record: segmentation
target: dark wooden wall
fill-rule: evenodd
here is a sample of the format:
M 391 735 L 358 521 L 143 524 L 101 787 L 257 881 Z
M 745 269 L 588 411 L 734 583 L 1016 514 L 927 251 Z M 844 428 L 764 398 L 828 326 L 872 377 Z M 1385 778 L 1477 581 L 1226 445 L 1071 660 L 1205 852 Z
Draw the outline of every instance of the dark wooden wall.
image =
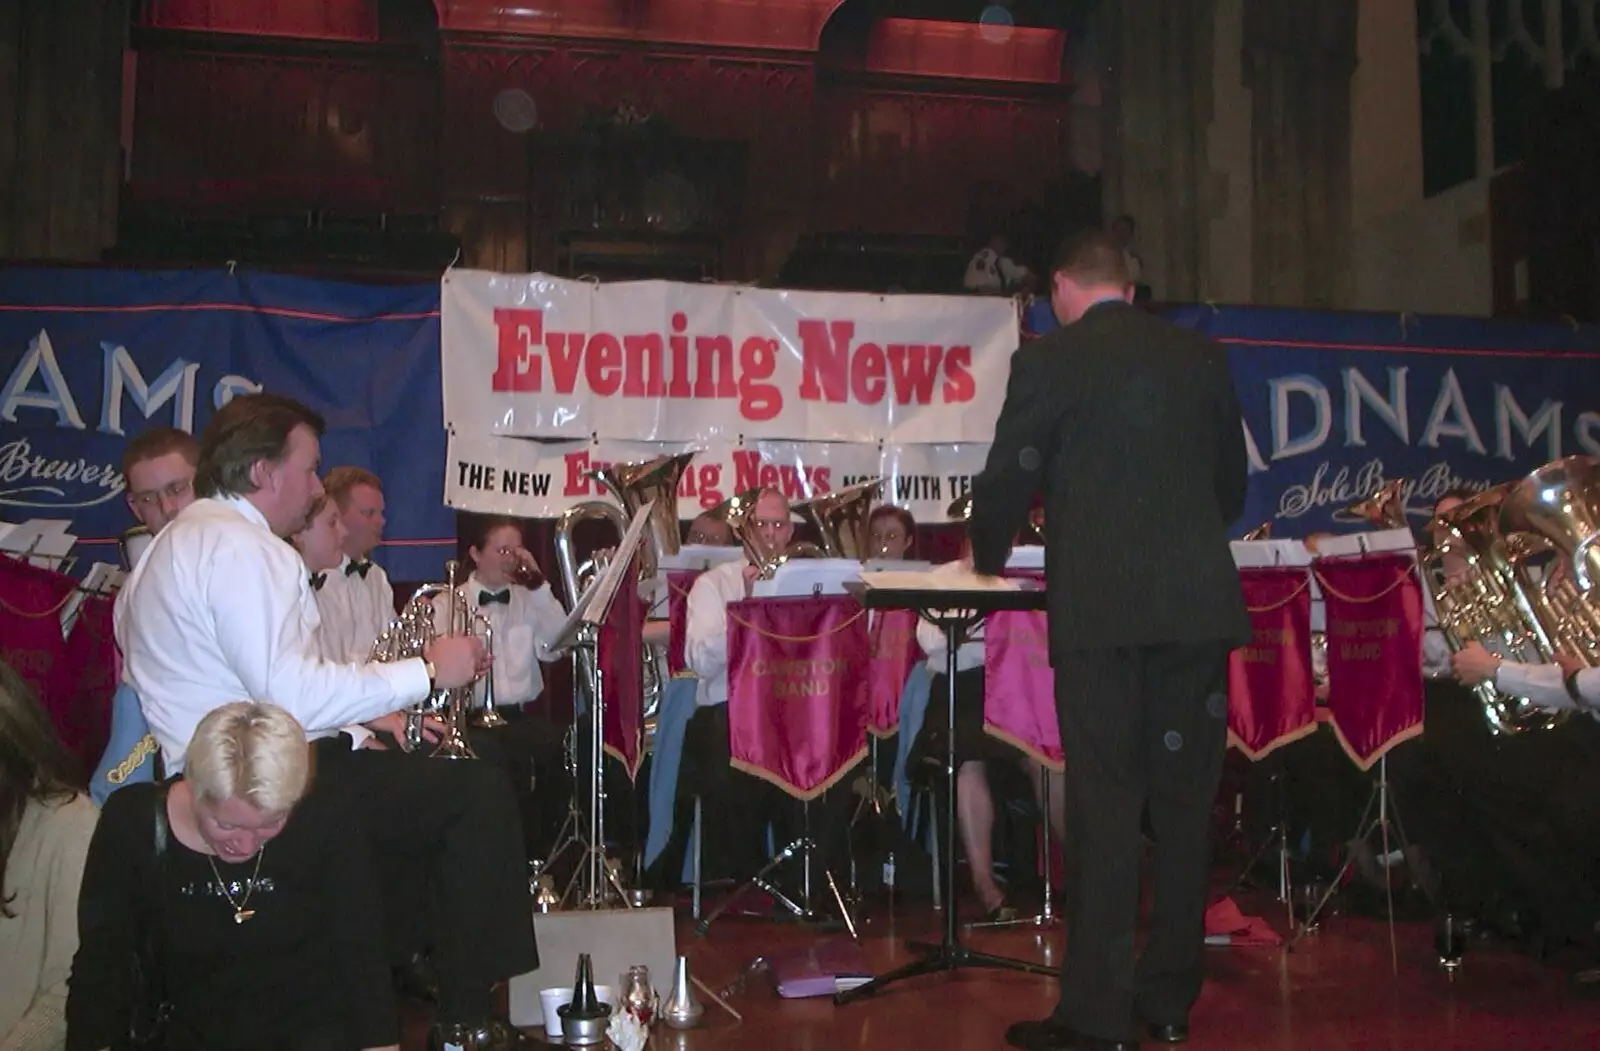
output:
M 0 257 L 12 259 L 94 261 L 115 242 L 121 164 L 119 143 L 124 47 L 129 18 L 122 0 L 5 0 L 0 3 L 0 128 L 0 214 Z
M 555 0 L 525 10 L 471 0 L 358 0 L 268 5 L 273 17 L 250 30 L 198 0 L 145 0 L 135 17 L 131 176 L 123 194 L 129 216 L 195 224 L 271 213 L 317 225 L 323 212 L 433 215 L 460 240 L 467 265 L 509 270 L 578 268 L 581 262 L 656 250 L 688 259 L 705 276 L 733 279 L 771 278 L 804 234 L 845 232 L 978 239 L 1028 201 L 1036 204 L 1072 170 L 1068 132 L 1070 90 L 1062 30 L 1025 29 L 1004 40 L 980 39 L 977 26 L 880 18 L 870 38 L 833 41 L 824 30 L 841 0 L 770 0 L 760 20 L 735 17 L 752 5 L 719 0 L 631 5 Z M 518 134 L 496 117 L 509 92 L 525 92 L 537 108 L 537 128 Z M 661 214 L 660 198 L 681 202 L 687 184 L 693 220 Z M 625 108 L 645 124 L 619 126 L 614 117 Z

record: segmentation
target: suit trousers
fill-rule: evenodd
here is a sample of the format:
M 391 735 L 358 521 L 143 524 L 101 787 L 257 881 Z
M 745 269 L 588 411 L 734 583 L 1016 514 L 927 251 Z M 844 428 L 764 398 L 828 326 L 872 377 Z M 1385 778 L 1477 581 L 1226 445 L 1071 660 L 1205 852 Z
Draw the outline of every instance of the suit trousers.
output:
M 1066 948 L 1056 1020 L 1087 1036 L 1123 1041 L 1135 1035 L 1136 1019 L 1159 1024 L 1183 1023 L 1200 990 L 1210 855 L 1210 815 L 1219 783 L 1226 742 L 1226 663 L 1228 648 L 1219 642 L 1071 651 L 1054 656 L 1056 700 L 1066 764 L 1069 880 Z M 1135 959 L 1143 847 L 1141 819 L 1147 807 L 1154 838 L 1151 924 L 1143 952 Z
M 500 768 L 482 761 L 452 761 L 395 751 L 350 750 L 347 736 L 316 741 L 317 790 L 337 792 L 357 802 L 363 825 L 372 839 L 391 929 L 391 947 L 418 948 L 423 940 L 432 945 L 440 988 L 439 1021 L 477 1023 L 491 1017 L 493 984 L 537 968 L 521 823 L 508 780 Z

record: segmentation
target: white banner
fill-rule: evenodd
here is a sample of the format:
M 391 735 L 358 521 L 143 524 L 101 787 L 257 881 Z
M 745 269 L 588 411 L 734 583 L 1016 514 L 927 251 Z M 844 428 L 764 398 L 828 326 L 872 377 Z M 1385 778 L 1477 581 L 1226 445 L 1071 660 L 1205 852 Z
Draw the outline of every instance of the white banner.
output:
M 975 296 L 892 296 L 771 290 L 653 281 L 596 285 L 542 275 L 511 275 L 456 269 L 442 280 L 441 349 L 445 420 L 454 433 L 526 437 L 704 442 L 775 438 L 838 442 L 928 442 L 983 441 L 990 439 L 1020 334 L 1013 301 Z
M 459 510 L 535 518 L 554 518 L 576 503 L 606 496 L 586 472 L 607 463 L 640 461 L 693 449 L 701 450 L 685 472 L 678 490 L 679 517 L 687 521 L 738 493 L 759 486 L 774 486 L 795 502 L 875 477 L 884 478 L 883 501 L 906 507 L 919 522 L 945 522 L 948 503 L 968 490 L 971 476 L 981 468 L 988 446 L 981 444 L 880 445 L 864 443 L 775 441 L 676 443 L 621 441 L 543 441 L 450 433 L 444 493 L 446 505 Z

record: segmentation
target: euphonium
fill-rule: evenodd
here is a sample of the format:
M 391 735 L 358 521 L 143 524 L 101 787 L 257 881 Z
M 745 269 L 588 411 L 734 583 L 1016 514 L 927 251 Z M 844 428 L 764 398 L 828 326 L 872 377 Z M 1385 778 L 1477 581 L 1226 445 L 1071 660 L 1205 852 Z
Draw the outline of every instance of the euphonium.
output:
M 792 558 L 812 558 L 827 557 L 826 551 L 816 544 L 804 541 L 791 543 L 781 551 L 767 551 L 752 520 L 762 489 L 756 488 L 741 493 L 725 501 L 710 513 L 724 520 L 739 539 L 749 562 L 758 568 L 758 580 L 771 580 L 781 566 Z
M 869 519 L 873 501 L 881 492 L 882 479 L 873 479 L 838 490 L 822 494 L 792 506 L 792 510 L 815 528 L 822 542 L 821 546 L 827 557 L 861 560 L 868 556 Z
M 446 582 L 423 585 L 409 599 L 398 617 L 381 633 L 373 645 L 369 660 L 384 663 L 421 657 L 430 642 L 441 635 L 476 634 L 479 627 L 487 628 L 487 619 L 472 610 L 459 583 L 459 563 L 453 559 L 446 562 Z M 466 721 L 471 710 L 474 683 L 457 689 L 438 690 L 418 706 L 408 711 L 403 745 L 413 751 L 423 743 L 423 720 L 427 714 L 438 714 L 445 726 L 444 733 L 431 755 L 436 758 L 455 759 L 477 758 L 466 737 Z M 441 627 L 437 622 L 434 600 L 446 596 L 446 623 Z M 486 688 L 492 692 L 492 681 Z
M 1453 653 L 1467 642 L 1495 640 L 1497 649 L 1509 659 L 1538 664 L 1551 660 L 1557 648 L 1551 633 L 1550 613 L 1537 586 L 1528 578 L 1526 566 L 1517 564 L 1499 528 L 1502 505 L 1512 486 L 1508 483 L 1490 489 L 1434 517 L 1429 523 L 1422 553 L 1424 569 L 1430 583 L 1441 632 Z M 1472 687 L 1493 733 L 1507 734 L 1557 725 L 1565 715 L 1536 709 L 1525 700 L 1499 692 L 1490 681 Z M 1453 575 L 1445 568 L 1449 559 L 1459 560 L 1460 571 Z
M 1356 516 L 1381 529 L 1408 528 L 1405 500 L 1405 479 L 1393 479 L 1367 497 L 1348 506 L 1344 512 Z

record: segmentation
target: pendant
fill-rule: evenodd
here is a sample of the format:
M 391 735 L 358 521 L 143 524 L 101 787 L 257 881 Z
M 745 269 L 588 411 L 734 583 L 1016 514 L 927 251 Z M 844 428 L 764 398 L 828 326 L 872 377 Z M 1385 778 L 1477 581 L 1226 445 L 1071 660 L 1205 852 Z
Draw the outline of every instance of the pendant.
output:
M 255 914 L 255 910 L 248 910 L 240 909 L 234 912 L 233 919 L 237 926 L 252 918 Z

